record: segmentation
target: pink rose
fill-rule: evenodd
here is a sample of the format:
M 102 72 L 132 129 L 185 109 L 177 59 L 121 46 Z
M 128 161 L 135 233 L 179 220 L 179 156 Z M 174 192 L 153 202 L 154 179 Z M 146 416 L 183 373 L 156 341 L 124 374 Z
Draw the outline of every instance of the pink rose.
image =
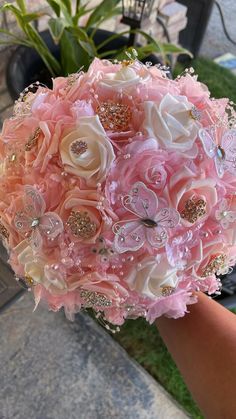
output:
M 171 177 L 167 190 L 170 203 L 181 215 L 182 224 L 188 226 L 193 224 L 197 221 L 205 221 L 210 214 L 217 201 L 216 181 L 212 179 L 208 179 L 204 178 L 204 174 L 200 177 L 196 175 L 193 171 L 188 168 L 183 166 L 175 173 Z M 200 200 L 203 200 L 203 208 L 202 215 L 199 215 L 200 207 Z M 196 214 L 196 219 L 191 215 Z M 187 208 L 191 206 L 191 209 Z
M 82 300 L 85 307 L 90 307 L 91 305 L 90 298 L 94 298 L 94 306 L 103 310 L 110 307 L 122 304 L 128 296 L 128 292 L 125 288 L 120 282 L 119 278 L 113 274 L 108 274 L 104 277 L 96 272 L 91 272 L 76 281 L 76 286 L 80 291 L 80 295 Z M 96 297 L 98 298 L 96 303 Z
M 104 207 L 105 203 L 99 201 L 100 198 L 97 192 L 93 190 L 81 190 L 75 187 L 72 191 L 67 193 L 65 200 L 59 207 L 58 211 L 64 223 L 65 227 L 71 238 L 71 240 L 86 243 L 95 243 L 97 238 L 105 228 L 108 218 Z

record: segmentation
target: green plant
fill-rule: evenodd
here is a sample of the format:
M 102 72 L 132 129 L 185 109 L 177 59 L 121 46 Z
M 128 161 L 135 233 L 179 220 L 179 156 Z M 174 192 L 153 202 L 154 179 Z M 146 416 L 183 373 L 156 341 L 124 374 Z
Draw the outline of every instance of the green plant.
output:
M 119 6 L 120 0 L 103 0 L 99 5 L 94 8 L 89 8 L 89 2 L 82 4 L 81 0 L 77 0 L 73 9 L 70 0 L 45 0 L 50 8 L 50 18 L 48 24 L 49 29 L 54 42 L 60 46 L 60 54 L 61 58 L 60 62 L 54 57 L 34 25 L 37 20 L 48 12 L 39 12 L 31 13 L 27 11 L 25 0 L 16 0 L 15 4 L 9 3 L 5 3 L 0 9 L 1 12 L 9 12 L 13 14 L 22 33 L 22 37 L 11 32 L 0 28 L 0 33 L 5 34 L 5 39 L 0 40 L 0 44 L 11 45 L 9 44 L 23 45 L 35 49 L 41 57 L 52 76 L 65 75 L 75 72 L 82 67 L 86 70 L 94 57 L 105 58 L 105 57 L 120 58 L 124 56 L 124 49 L 117 51 L 112 50 L 104 52 L 104 47 L 109 46 L 111 41 L 123 35 L 130 34 L 131 30 L 125 31 L 119 34 L 114 34 L 109 37 L 99 45 L 95 45 L 94 38 L 97 30 L 102 23 L 114 16 L 121 14 L 121 9 Z M 168 53 L 178 54 L 181 53 L 188 53 L 184 49 L 172 44 L 160 44 L 149 35 L 142 31 L 136 30 L 146 39 L 147 45 L 136 48 L 140 58 L 143 59 L 153 52 L 159 53 L 165 63 Z M 86 14 L 90 14 L 85 27 L 78 27 L 79 19 Z

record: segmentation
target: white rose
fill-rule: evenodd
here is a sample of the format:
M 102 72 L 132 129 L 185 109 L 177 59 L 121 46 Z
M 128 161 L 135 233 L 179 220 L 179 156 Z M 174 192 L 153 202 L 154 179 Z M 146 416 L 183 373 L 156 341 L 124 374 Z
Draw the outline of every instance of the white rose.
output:
M 155 138 L 161 148 L 183 152 L 191 150 L 197 137 L 198 131 L 201 126 L 199 122 L 192 117 L 191 112 L 193 105 L 189 102 L 185 96 L 174 96 L 168 93 L 161 100 L 160 104 L 150 101 L 144 103 L 145 118 L 144 123 L 144 127 L 149 137 Z M 194 155 L 197 151 L 197 148 L 193 153 Z
M 176 288 L 178 283 L 177 270 L 169 265 L 169 264 L 165 256 L 159 260 L 153 257 L 145 258 L 144 261 L 136 266 L 127 278 L 127 281 L 131 290 L 134 290 L 148 297 L 152 298 L 161 297 L 162 293 L 164 287 L 169 287 Z
M 24 240 L 14 249 L 18 255 L 18 260 L 24 267 L 25 276 L 30 278 L 33 280 L 33 284 L 35 285 L 39 284 L 43 286 L 50 292 L 54 294 L 59 294 L 63 293 L 67 291 L 67 285 L 63 278 L 61 273 L 57 270 L 53 269 L 54 268 L 45 264 L 48 262 L 41 257 L 35 257 L 34 253 L 26 240 Z
M 117 88 L 125 88 L 130 87 L 140 82 L 141 81 L 147 81 L 150 76 L 144 68 L 140 68 L 138 72 L 133 69 L 132 67 L 128 66 L 123 66 L 118 72 L 114 73 L 107 73 L 102 80 L 102 84 L 106 86 L 106 87 L 110 87 L 114 89 Z
M 99 120 L 98 116 L 88 116 L 86 117 L 81 117 L 78 121 L 78 127 L 72 131 L 63 138 L 62 139 L 59 147 L 62 161 L 66 172 L 71 173 L 77 176 L 85 178 L 89 186 L 96 186 L 97 183 L 103 181 L 115 157 L 113 148 Z

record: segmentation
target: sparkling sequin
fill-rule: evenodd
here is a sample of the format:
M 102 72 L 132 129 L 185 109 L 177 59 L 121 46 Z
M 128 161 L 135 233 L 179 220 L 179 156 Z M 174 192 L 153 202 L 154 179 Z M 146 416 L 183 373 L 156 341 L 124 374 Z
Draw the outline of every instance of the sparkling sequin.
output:
M 88 148 L 86 141 L 76 140 L 71 145 L 70 149 L 73 154 L 77 156 L 80 156 L 86 152 Z
M 103 307 L 110 307 L 112 304 L 112 302 L 103 294 L 93 291 L 85 290 L 81 290 L 80 294 L 81 298 L 85 301 L 87 306 L 90 307 L 96 306 Z
M 131 118 L 131 112 L 130 108 L 126 105 L 109 102 L 103 102 L 97 108 L 97 113 L 104 128 L 105 129 L 113 131 L 123 131 L 128 129 Z
M 161 287 L 161 295 L 164 297 L 170 296 L 174 291 L 174 288 L 170 286 L 165 286 Z
M 39 136 L 41 132 L 41 129 L 39 128 L 37 128 L 33 134 L 33 135 L 30 136 L 26 144 L 25 145 L 25 151 L 29 151 L 33 149 L 32 148 L 36 146 Z
M 82 239 L 87 239 L 92 237 L 95 235 L 97 228 L 95 222 L 92 221 L 87 212 L 77 211 L 72 211 L 68 219 L 67 224 L 71 230 L 72 234 Z
M 31 227 L 34 228 L 38 226 L 40 222 L 41 221 L 37 218 L 36 218 L 34 219 L 33 219 L 31 223 Z
M 204 269 L 201 276 L 204 277 L 206 277 L 214 274 L 219 272 L 225 265 L 226 259 L 226 255 L 224 254 L 220 254 L 212 257 L 207 265 Z
M 206 214 L 206 202 L 202 199 L 188 199 L 185 204 L 185 208 L 184 209 L 181 213 L 181 217 L 191 223 L 195 223 L 198 219 Z
M 5 226 L 1 223 L 1 220 L 0 223 L 0 237 L 3 238 L 8 239 L 9 237 L 9 233 Z

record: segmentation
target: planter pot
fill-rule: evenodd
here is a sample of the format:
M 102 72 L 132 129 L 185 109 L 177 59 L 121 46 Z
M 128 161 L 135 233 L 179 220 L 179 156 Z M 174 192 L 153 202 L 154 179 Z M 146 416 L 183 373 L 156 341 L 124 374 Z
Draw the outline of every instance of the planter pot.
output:
M 31 84 L 37 81 L 43 83 L 49 87 L 51 87 L 51 76 L 37 52 L 30 48 L 21 46 L 14 51 L 8 63 L 6 77 L 7 85 L 11 96 L 14 100 L 17 99 L 22 91 Z M 59 46 L 55 45 L 48 30 L 41 33 L 41 34 L 53 55 L 58 59 L 60 59 L 60 53 Z M 123 36 L 122 37 L 115 39 L 104 47 L 103 52 L 116 49 L 118 50 L 127 45 L 128 39 Z M 112 33 L 105 30 L 97 30 L 94 40 L 97 45 L 109 37 Z M 161 63 L 156 56 L 152 54 L 144 60 L 146 61 L 150 61 L 154 64 Z

